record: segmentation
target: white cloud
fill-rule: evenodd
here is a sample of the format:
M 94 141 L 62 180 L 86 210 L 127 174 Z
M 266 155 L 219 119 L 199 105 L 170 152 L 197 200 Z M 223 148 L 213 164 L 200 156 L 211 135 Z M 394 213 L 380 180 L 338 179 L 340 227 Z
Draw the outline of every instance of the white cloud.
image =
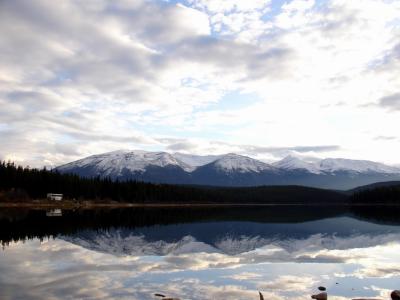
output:
M 394 110 L 400 110 L 400 93 L 396 93 L 396 94 L 389 95 L 384 97 L 380 99 L 379 104 L 380 105 L 383 107 L 388 108 Z
M 371 277 L 382 278 L 396 277 L 400 276 L 400 268 L 398 265 L 389 263 L 382 263 L 379 265 L 372 265 L 365 268 L 363 268 L 358 272 L 354 275 L 361 278 Z
M 263 290 L 281 290 L 283 289 L 287 291 L 293 291 L 306 293 L 315 283 L 314 279 L 310 277 L 301 277 L 289 275 L 280 276 L 274 280 L 267 283 L 259 284 L 259 288 Z
M 209 14 L 213 30 L 219 34 L 233 36 L 234 39 L 249 42 L 255 42 L 257 37 L 263 32 L 265 25 L 261 19 L 264 14 L 270 10 L 270 1 L 260 0 L 236 0 L 232 1 L 228 0 L 217 1 L 207 0 L 189 0 L 188 2 L 194 7 L 203 11 Z
M 383 144 L 376 136 L 398 137 L 399 118 L 396 97 L 400 88 L 399 24 L 400 4 L 395 1 L 360 0 L 352 1 L 335 0 L 315 1 L 293 0 L 273 9 L 271 1 L 221 1 L 191 0 L 176 4 L 160 1 L 93 1 L 86 3 L 71 1 L 59 5 L 50 0 L 32 1 L 1 1 L 0 9 L 0 117 L 0 155 L 35 165 L 58 164 L 86 155 L 121 148 L 167 148 L 180 146 L 158 142 L 159 138 L 180 138 L 195 151 L 202 149 L 215 153 L 244 149 L 244 145 L 271 148 L 288 148 L 319 145 L 339 145 L 335 156 L 383 161 L 396 163 L 400 145 L 397 139 L 386 140 Z M 248 95 L 254 95 L 254 101 L 248 101 Z M 272 152 L 264 158 L 276 158 Z

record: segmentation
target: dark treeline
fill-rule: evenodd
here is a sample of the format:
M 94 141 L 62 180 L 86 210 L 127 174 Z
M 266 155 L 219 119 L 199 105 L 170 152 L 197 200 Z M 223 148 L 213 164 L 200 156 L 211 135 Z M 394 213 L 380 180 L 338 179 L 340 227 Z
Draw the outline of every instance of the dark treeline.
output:
M 135 203 L 334 203 L 346 201 L 346 196 L 338 192 L 314 188 L 295 186 L 268 186 L 237 188 L 210 188 L 147 183 L 135 181 L 113 181 L 107 178 L 82 178 L 76 175 L 68 174 L 61 174 L 57 172 L 44 169 L 39 170 L 18 166 L 13 163 L 0 162 L 0 191 L 4 191 L 0 197 L 0 201 L 23 201 L 27 199 L 45 199 L 47 193 L 62 193 L 65 199 L 104 201 L 112 201 Z
M 369 189 L 358 191 L 352 194 L 351 198 L 350 198 L 352 202 L 357 203 L 377 203 L 396 204 L 400 204 L 400 184 L 398 185 L 394 185 L 374 187 Z

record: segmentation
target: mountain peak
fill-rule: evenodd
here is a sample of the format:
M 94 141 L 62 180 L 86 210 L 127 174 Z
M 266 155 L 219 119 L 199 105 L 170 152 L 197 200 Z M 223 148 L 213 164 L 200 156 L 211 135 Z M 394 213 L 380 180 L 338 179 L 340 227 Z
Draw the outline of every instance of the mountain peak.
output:
M 400 173 L 400 169 L 395 167 L 390 166 L 380 163 L 364 160 L 355 160 L 340 158 L 329 158 L 317 160 L 314 162 L 309 162 L 299 157 L 290 155 L 272 165 L 276 167 L 287 170 L 305 169 L 311 173 L 317 174 L 326 173 L 333 173 L 342 171 L 346 172 L 361 173 L 376 173 L 391 174 Z
M 222 156 L 213 163 L 217 168 L 226 171 L 238 171 L 242 173 L 249 172 L 260 172 L 269 169 L 274 169 L 271 165 L 265 163 L 246 156 L 240 155 L 233 153 L 229 153 Z
M 371 161 L 363 160 L 357 160 L 338 158 L 327 158 L 322 160 L 321 160 L 319 164 L 320 168 L 326 172 L 347 171 L 351 171 L 359 173 L 367 172 L 380 173 L 400 173 L 400 169 L 395 167 L 390 166 L 380 163 Z
M 94 155 L 56 168 L 60 171 L 64 172 L 72 168 L 81 167 L 79 168 L 92 167 L 97 171 L 97 173 L 104 177 L 110 176 L 111 177 L 116 177 L 120 176 L 125 172 L 144 172 L 148 166 L 154 166 L 160 167 L 173 166 L 177 166 L 186 171 L 192 171 L 192 167 L 177 159 L 169 153 L 165 152 L 151 152 L 140 150 L 118 150 L 102 154 Z
M 294 170 L 303 169 L 311 173 L 317 174 L 322 173 L 320 169 L 315 163 L 311 163 L 301 159 L 301 158 L 291 155 L 286 156 L 286 157 L 279 161 L 272 164 L 276 167 L 286 170 Z

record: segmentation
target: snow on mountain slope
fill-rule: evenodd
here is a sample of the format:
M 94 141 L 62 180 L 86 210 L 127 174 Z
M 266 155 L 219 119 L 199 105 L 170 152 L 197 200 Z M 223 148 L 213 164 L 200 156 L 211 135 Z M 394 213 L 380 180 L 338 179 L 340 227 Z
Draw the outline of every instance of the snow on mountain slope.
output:
M 163 152 L 148 152 L 139 150 L 131 151 L 119 150 L 116 151 L 98 155 L 94 155 L 68 164 L 63 165 L 57 168 L 61 172 L 70 170 L 75 168 L 94 167 L 98 173 L 104 176 L 111 176 L 113 177 L 121 175 L 123 171 L 138 172 L 144 172 L 148 166 L 156 166 L 160 167 L 173 166 L 179 166 L 184 170 L 190 172 L 194 168 L 177 159 L 169 153 Z
M 319 160 L 315 158 L 306 158 L 289 156 L 280 161 L 270 164 L 249 157 L 231 153 L 219 156 L 201 156 L 182 154 L 170 154 L 166 152 L 129 151 L 120 150 L 103 154 L 95 155 L 61 166 L 55 169 L 63 173 L 73 173 L 83 177 L 108 177 L 121 180 L 137 180 L 156 183 L 179 184 L 190 184 L 224 186 L 249 186 L 272 185 L 302 185 L 322 188 L 341 189 L 351 189 L 358 186 L 370 184 L 376 182 L 400 180 L 400 168 L 389 166 L 379 163 L 368 161 L 330 158 Z
M 201 242 L 196 241 L 192 236 L 186 236 L 175 242 L 169 242 L 162 240 L 148 241 L 145 236 L 132 234 L 125 235 L 119 230 L 112 230 L 107 232 L 105 231 L 93 233 L 94 232 L 84 232 L 75 236 L 67 236 L 61 237 L 62 239 L 91 250 L 116 255 L 157 255 L 162 256 L 170 254 L 179 254 L 199 252 L 211 253 L 220 252 L 216 248 Z
M 400 174 L 400 168 L 385 165 L 385 164 L 370 161 L 360 160 L 356 160 L 337 158 L 329 158 L 325 159 L 317 160 L 313 162 L 309 162 L 304 159 L 298 157 L 292 156 L 288 156 L 283 159 L 277 162 L 273 163 L 274 166 L 285 170 L 291 170 L 302 169 L 314 174 L 329 173 L 333 173 L 341 171 L 360 173 L 371 173 L 394 174 Z
M 338 158 L 335 159 L 331 158 L 320 160 L 319 167 L 321 171 L 328 172 L 347 171 L 351 171 L 359 173 L 366 173 L 371 172 L 376 173 L 393 174 L 400 173 L 400 168 L 385 165 L 385 164 L 370 161 L 362 160 L 354 160 Z
M 252 158 L 232 153 L 221 155 L 208 155 L 204 156 L 179 153 L 172 154 L 165 152 L 150 152 L 139 150 L 130 151 L 128 150 L 120 150 L 112 152 L 90 156 L 86 158 L 60 166 L 56 169 L 63 172 L 76 168 L 92 167 L 103 176 L 119 176 L 123 171 L 138 172 L 144 172 L 148 166 L 154 166 L 162 167 L 171 166 L 177 166 L 190 173 L 198 167 L 209 164 L 213 164 L 217 169 L 232 172 L 236 171 L 240 173 L 253 172 L 260 172 L 266 170 L 291 170 L 302 169 L 314 174 L 329 173 L 334 173 L 340 171 L 347 171 L 359 173 L 369 173 L 400 174 L 400 168 L 370 161 L 360 160 L 354 160 L 338 158 L 330 158 L 318 160 L 311 162 L 303 158 L 294 156 L 288 156 L 283 159 L 272 164 L 268 164 Z
M 354 248 L 365 248 L 389 243 L 399 239 L 398 229 L 394 229 L 389 234 L 385 226 L 372 233 L 367 231 L 366 222 L 346 217 L 341 217 L 339 225 L 336 219 L 301 223 L 294 223 L 289 226 L 294 231 L 287 231 L 287 226 L 275 232 L 264 231 L 256 233 L 258 225 L 265 229 L 273 224 L 269 223 L 252 225 L 253 232 L 249 232 L 245 234 L 229 233 L 218 235 L 209 231 L 205 238 L 195 234 L 184 233 L 176 235 L 176 239 L 165 239 L 159 236 L 153 237 L 151 231 L 148 235 L 140 233 L 140 229 L 136 230 L 117 228 L 106 230 L 83 230 L 70 235 L 59 235 L 57 238 L 93 251 L 119 256 L 159 256 L 206 253 L 217 253 L 233 256 L 241 254 L 250 258 L 255 258 L 251 254 L 260 254 L 259 259 L 263 258 L 270 262 L 276 262 L 295 259 L 301 262 L 311 262 L 310 252 L 321 253 L 321 250 L 344 250 Z M 313 232 L 321 228 L 325 229 L 324 234 Z M 319 257 L 325 262 L 330 259 L 323 255 Z M 149 230 L 159 231 L 160 227 L 155 226 Z M 349 230 L 349 228 L 357 228 L 357 230 Z M 243 224 L 237 224 L 243 228 Z
M 177 152 L 173 154 L 174 157 L 190 166 L 195 167 L 205 165 L 214 161 L 223 156 L 221 155 L 207 155 L 203 156 L 199 155 L 195 155 L 187 154 Z
M 279 161 L 272 164 L 274 166 L 281 169 L 288 170 L 293 170 L 302 169 L 315 174 L 320 174 L 321 170 L 318 165 L 314 163 L 308 162 L 297 157 L 290 155 Z
M 159 255 L 159 256 L 195 253 L 222 253 L 232 255 L 248 252 L 268 244 L 272 241 L 258 236 L 242 236 L 233 238 L 229 236 L 220 237 L 211 243 L 200 241 L 190 235 L 186 235 L 175 241 L 157 240 L 148 239 L 145 235 L 118 229 L 111 229 L 107 231 L 95 231 L 86 230 L 70 236 L 60 236 L 59 238 L 80 246 L 91 250 L 120 256 L 127 255 Z
M 242 173 L 253 172 L 257 172 L 257 173 L 261 172 L 265 170 L 275 170 L 276 168 L 270 165 L 260 161 L 244 156 L 230 153 L 225 155 L 224 155 L 212 163 L 217 169 L 222 170 L 226 172 L 232 172 L 236 171 Z

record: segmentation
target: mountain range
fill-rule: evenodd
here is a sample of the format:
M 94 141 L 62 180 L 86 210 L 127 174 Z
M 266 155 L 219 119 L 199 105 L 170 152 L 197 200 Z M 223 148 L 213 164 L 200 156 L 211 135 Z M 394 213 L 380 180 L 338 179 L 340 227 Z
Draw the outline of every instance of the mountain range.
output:
M 270 164 L 245 156 L 232 153 L 221 155 L 208 155 L 204 156 L 179 153 L 158 152 L 118 150 L 112 152 L 90 156 L 55 168 L 62 173 L 72 173 L 84 177 L 98 177 L 122 181 L 129 180 L 134 180 L 157 183 L 214 186 L 225 186 L 232 187 L 270 185 L 300 185 L 314 187 L 345 190 L 377 182 L 400 180 L 400 168 L 370 161 L 338 158 L 315 159 L 311 161 L 293 156 L 288 156 L 281 160 Z

